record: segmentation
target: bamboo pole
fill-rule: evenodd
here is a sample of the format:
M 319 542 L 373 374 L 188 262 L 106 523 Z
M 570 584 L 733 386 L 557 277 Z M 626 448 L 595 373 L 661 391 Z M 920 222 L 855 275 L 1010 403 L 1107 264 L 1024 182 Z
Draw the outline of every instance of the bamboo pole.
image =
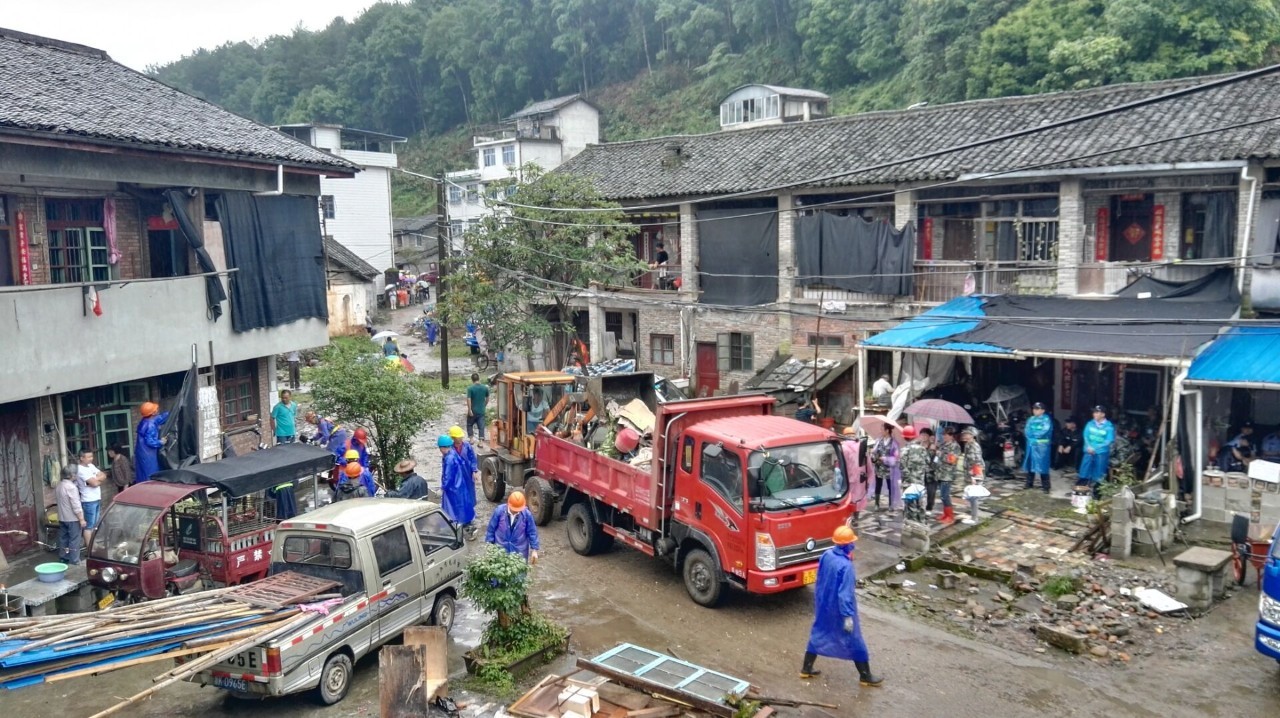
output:
M 173 659 L 180 656 L 206 652 L 219 649 L 231 645 L 231 641 L 215 644 L 164 652 L 110 664 L 95 666 L 57 674 L 45 677 L 45 682 L 50 683 L 79 677 L 94 676 L 147 663 Z

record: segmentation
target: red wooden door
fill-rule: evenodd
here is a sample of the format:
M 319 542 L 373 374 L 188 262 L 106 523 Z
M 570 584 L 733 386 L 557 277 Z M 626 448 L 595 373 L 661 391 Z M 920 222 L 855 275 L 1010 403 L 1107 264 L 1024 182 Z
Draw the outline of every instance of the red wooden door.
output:
M 0 531 L 25 531 L 28 535 L 0 534 L 0 546 L 9 557 L 30 547 L 39 536 L 37 502 L 35 493 L 34 470 L 30 448 L 27 414 L 16 403 L 0 407 Z
M 717 347 L 715 343 L 701 342 L 697 344 L 696 357 L 696 396 L 712 396 L 719 388 L 719 379 Z

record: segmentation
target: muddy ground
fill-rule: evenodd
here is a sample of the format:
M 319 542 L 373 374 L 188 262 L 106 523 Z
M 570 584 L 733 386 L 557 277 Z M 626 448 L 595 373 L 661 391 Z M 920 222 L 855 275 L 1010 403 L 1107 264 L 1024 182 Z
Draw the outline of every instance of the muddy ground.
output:
M 1156 649 L 1127 663 L 1083 660 L 1052 650 L 1029 654 L 1011 650 L 993 634 L 958 635 L 910 615 L 882 608 L 869 596 L 862 601 L 862 623 L 875 668 L 887 678 L 882 689 L 858 688 L 852 665 L 821 661 L 822 680 L 804 683 L 797 674 L 811 619 L 812 595 L 807 589 L 766 598 L 732 593 L 722 608 L 708 611 L 692 603 L 672 570 L 624 547 L 596 557 L 580 557 L 568 547 L 562 520 L 543 528 L 542 562 L 534 571 L 533 604 L 572 629 L 574 651 L 590 657 L 627 641 L 745 678 L 769 694 L 839 703 L 839 711 L 781 709 L 781 716 L 1044 716 L 1274 716 L 1280 703 L 1280 667 L 1255 653 L 1251 644 L 1257 601 L 1251 589 L 1238 592 L 1203 619 L 1188 623 Z M 225 699 L 218 691 L 182 684 L 168 689 L 123 716 L 236 716 L 240 718 L 308 716 L 372 716 L 377 714 L 377 660 L 372 655 L 359 663 L 353 692 L 339 705 L 322 709 L 303 696 L 249 704 Z M 112 696 L 125 696 L 147 687 L 157 670 L 142 668 L 0 694 L 0 704 L 10 716 L 85 716 L 109 704 Z M 450 646 L 452 669 L 461 674 L 461 653 L 477 641 L 482 620 L 464 609 Z M 860 549 L 859 568 L 865 574 L 893 559 L 893 548 L 870 543 Z M 446 419 L 423 431 L 427 438 L 463 418 L 460 399 L 453 399 Z M 425 447 L 417 454 L 424 475 L 437 485 L 439 463 Z M 421 371 L 429 368 L 416 341 L 406 347 Z M 486 517 L 492 508 L 481 498 L 481 516 Z

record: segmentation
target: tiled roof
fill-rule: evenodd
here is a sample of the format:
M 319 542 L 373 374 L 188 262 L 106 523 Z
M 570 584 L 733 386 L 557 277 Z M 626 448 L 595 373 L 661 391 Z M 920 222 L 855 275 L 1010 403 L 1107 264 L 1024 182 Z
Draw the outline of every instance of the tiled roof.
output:
M 21 132 L 70 140 L 90 141 L 198 155 L 210 155 L 320 169 L 339 170 L 345 174 L 358 168 L 351 163 L 168 86 L 111 60 L 103 51 L 0 28 L 0 133 Z
M 574 94 L 563 96 L 532 103 L 519 111 L 511 115 L 508 119 L 517 119 L 550 113 L 581 98 L 580 94 Z
M 433 229 L 438 221 L 438 215 L 434 214 L 429 215 L 393 218 L 393 232 L 397 233 L 410 232 L 422 232 L 427 229 Z
M 871 166 L 1059 120 L 1202 83 L 1211 77 L 1118 85 L 1086 90 L 965 102 L 908 110 L 873 112 L 783 125 L 590 146 L 556 170 L 585 176 L 608 199 L 631 199 L 705 195 L 760 190 Z M 963 175 L 1027 167 L 1152 140 L 1280 114 L 1280 77 L 1273 74 L 993 145 L 854 174 L 816 184 L 838 186 L 955 179 Z M 1093 167 L 1157 163 L 1197 162 L 1280 157 L 1280 126 L 1273 122 L 1068 162 L 1059 167 Z
M 325 247 L 328 261 L 333 267 L 356 274 L 367 279 L 371 279 L 381 274 L 378 270 L 336 240 L 331 237 L 325 237 Z
M 830 96 L 819 91 L 808 89 L 765 84 L 749 84 L 740 86 L 729 93 L 726 97 L 743 88 L 756 86 L 763 87 L 785 97 L 792 97 L 812 99 L 820 99 L 829 100 Z

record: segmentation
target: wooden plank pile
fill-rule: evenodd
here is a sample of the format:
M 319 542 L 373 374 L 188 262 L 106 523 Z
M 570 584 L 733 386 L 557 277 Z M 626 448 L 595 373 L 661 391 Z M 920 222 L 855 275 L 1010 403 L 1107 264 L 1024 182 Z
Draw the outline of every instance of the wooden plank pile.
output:
M 275 602 L 298 601 L 297 596 L 323 598 L 315 595 L 336 585 L 297 582 L 293 597 L 277 592 L 271 605 L 262 605 L 261 592 L 253 594 L 254 601 L 246 600 L 242 588 L 232 587 L 129 605 L 119 605 L 97 612 L 0 619 L 0 690 L 99 674 L 140 665 L 180 659 L 180 665 L 156 677 L 152 687 L 100 713 L 95 718 L 111 714 L 171 684 L 179 682 L 230 657 L 292 631 L 316 617 L 298 607 Z

